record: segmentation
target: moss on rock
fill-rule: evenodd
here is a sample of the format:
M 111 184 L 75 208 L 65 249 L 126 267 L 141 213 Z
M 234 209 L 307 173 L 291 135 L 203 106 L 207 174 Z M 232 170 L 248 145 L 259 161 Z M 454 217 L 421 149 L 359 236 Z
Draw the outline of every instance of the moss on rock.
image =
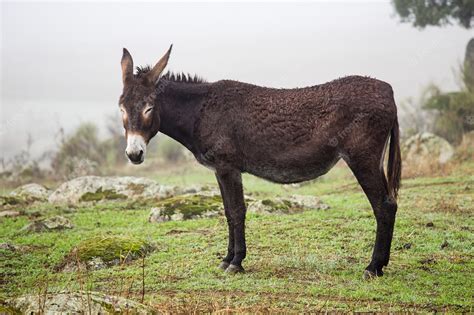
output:
M 127 188 L 133 192 L 133 194 L 138 195 L 140 195 L 144 193 L 145 189 L 146 188 L 144 184 L 130 183 L 127 186 Z
M 83 195 L 80 199 L 80 201 L 84 201 L 85 202 L 90 201 L 111 200 L 122 199 L 126 199 L 127 197 L 126 195 L 118 193 L 113 190 L 102 190 L 102 188 L 100 188 L 95 192 L 88 192 Z
M 142 257 L 152 251 L 154 248 L 151 244 L 142 239 L 122 236 L 97 236 L 80 242 L 71 252 L 66 258 L 66 259 L 62 266 L 78 262 L 87 264 L 97 259 L 99 259 L 107 265 L 115 265 L 123 261 L 130 261 Z
M 274 212 L 289 213 L 295 210 L 300 210 L 302 207 L 288 200 L 283 199 L 273 200 L 268 199 L 264 199 L 261 201 L 262 205 L 269 207 L 272 210 L 269 212 Z
M 185 195 L 177 196 L 165 199 L 158 202 L 157 206 L 160 210 L 161 215 L 167 217 L 171 217 L 176 214 L 180 213 L 185 220 L 200 216 L 207 212 L 215 212 L 221 210 L 223 207 L 222 198 L 217 195 L 209 195 L 193 194 L 191 195 Z
M 30 202 L 25 198 L 21 196 L 0 196 L 0 205 L 3 207 L 8 207 L 26 205 Z
M 270 199 L 257 200 L 250 203 L 248 207 L 248 212 L 261 213 L 265 213 L 269 214 L 273 213 L 284 214 L 288 214 L 300 212 L 304 210 L 303 206 L 295 202 L 286 199 L 276 198 L 272 200 Z

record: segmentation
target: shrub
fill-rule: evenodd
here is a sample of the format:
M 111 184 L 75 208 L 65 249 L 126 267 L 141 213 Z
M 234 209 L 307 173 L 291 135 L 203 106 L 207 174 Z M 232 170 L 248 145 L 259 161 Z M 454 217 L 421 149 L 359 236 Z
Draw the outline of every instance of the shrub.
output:
M 170 138 L 165 136 L 160 136 L 157 150 L 158 156 L 162 158 L 168 162 L 178 162 L 184 160 L 185 156 L 184 152 L 184 148 L 181 144 Z
M 62 133 L 59 149 L 52 159 L 52 167 L 58 176 L 65 178 L 69 178 L 84 175 L 100 173 L 100 168 L 106 164 L 108 146 L 98 139 L 98 128 L 93 124 L 89 123 L 85 123 L 80 125 L 72 135 L 65 137 Z

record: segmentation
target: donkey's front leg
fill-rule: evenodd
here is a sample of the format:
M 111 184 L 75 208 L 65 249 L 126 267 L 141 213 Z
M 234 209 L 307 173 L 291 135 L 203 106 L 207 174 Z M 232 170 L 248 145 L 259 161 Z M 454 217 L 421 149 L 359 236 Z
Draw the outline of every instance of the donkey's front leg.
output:
M 225 270 L 229 267 L 230 263 L 234 257 L 234 230 L 233 225 L 232 218 L 230 214 L 230 209 L 227 198 L 224 198 L 224 192 L 223 187 L 216 172 L 216 177 L 219 187 L 223 201 L 225 213 L 226 218 L 228 226 L 228 240 L 227 255 L 223 259 L 219 267 L 220 269 Z
M 225 212 L 228 223 L 229 231 L 229 239 L 228 252 L 221 265 L 221 267 L 226 267 L 226 272 L 234 273 L 239 272 L 243 272 L 242 261 L 246 255 L 245 230 L 245 219 L 246 209 L 244 199 L 242 183 L 241 172 L 237 170 L 217 170 L 216 175 L 219 185 L 224 203 Z

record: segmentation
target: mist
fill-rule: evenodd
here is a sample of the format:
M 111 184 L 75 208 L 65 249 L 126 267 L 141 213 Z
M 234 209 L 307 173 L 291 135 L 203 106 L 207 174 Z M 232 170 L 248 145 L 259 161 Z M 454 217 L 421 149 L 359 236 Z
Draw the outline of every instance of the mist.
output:
M 1 7 L 1 111 L 0 146 L 3 158 L 11 157 L 26 147 L 28 135 L 32 137 L 31 154 L 37 156 L 48 150 L 55 150 L 58 130 L 63 127 L 66 133 L 85 121 L 93 121 L 103 130 L 107 117 L 118 113 L 117 101 L 122 89 L 120 63 L 123 46 L 131 52 L 136 65 L 154 64 L 173 42 L 174 46 L 168 69 L 198 74 L 209 81 L 231 79 L 272 87 L 299 87 L 318 84 L 350 74 L 368 75 L 388 82 L 393 86 L 397 103 L 409 97 L 417 97 L 430 82 L 435 83 L 445 90 L 457 89 L 455 70 L 463 58 L 466 44 L 473 32 L 454 26 L 421 30 L 399 22 L 389 1 L 384 2 L 252 3 L 22 3 L 2 2 Z

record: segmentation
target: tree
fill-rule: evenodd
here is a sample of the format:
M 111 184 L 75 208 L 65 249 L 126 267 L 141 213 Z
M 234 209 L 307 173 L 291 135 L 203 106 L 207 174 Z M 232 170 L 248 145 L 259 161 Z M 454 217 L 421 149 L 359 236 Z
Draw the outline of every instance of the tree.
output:
M 465 60 L 460 70 L 463 85 L 460 91 L 446 93 L 441 91 L 438 87 L 434 86 L 429 87 L 427 93 L 429 96 L 423 101 L 422 108 L 436 113 L 433 131 L 449 140 L 450 142 L 459 143 L 464 133 L 474 130 L 474 39 L 471 39 L 468 44 L 466 50 Z M 412 23 L 413 26 L 421 28 L 428 26 L 443 26 L 449 24 L 455 21 L 463 27 L 470 28 L 474 26 L 474 0 L 392 0 L 395 9 L 402 21 Z
M 435 26 L 441 26 L 452 23 L 452 21 L 455 21 L 466 28 L 472 27 L 474 23 L 474 0 L 392 0 L 395 9 L 397 13 L 401 18 L 403 22 L 411 22 L 415 27 L 419 27 L 423 28 L 430 25 Z

